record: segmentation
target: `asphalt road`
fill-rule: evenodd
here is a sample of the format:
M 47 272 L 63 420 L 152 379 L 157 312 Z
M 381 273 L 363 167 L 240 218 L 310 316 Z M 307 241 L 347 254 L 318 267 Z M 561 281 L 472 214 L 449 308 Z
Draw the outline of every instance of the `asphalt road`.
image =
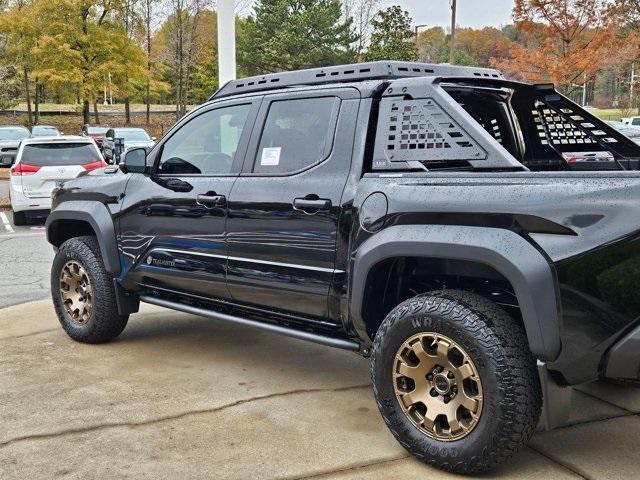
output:
M 8 180 L 0 179 L 0 197 L 8 197 L 9 193 L 9 182 Z
M 48 297 L 49 293 L 49 274 L 51 262 L 53 258 L 53 250 L 46 240 L 43 224 L 35 224 L 19 227 L 14 225 L 11 211 L 0 212 L 0 308 L 16 304 Z M 0 179 L 0 196 L 8 196 L 8 182 Z

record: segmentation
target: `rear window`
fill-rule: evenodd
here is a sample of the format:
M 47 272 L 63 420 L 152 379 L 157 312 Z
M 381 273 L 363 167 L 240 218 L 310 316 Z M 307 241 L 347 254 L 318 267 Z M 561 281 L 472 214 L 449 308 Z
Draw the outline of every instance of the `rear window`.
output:
M 40 135 L 44 136 L 51 135 L 58 135 L 59 131 L 54 127 L 50 127 L 36 126 L 38 127 L 33 127 L 32 131 L 32 135 Z
M 0 140 L 20 140 L 30 137 L 30 132 L 25 128 L 0 128 Z
M 92 144 L 86 143 L 66 143 L 62 144 L 39 144 L 25 145 L 22 153 L 21 162 L 25 164 L 40 166 L 55 166 L 78 165 L 83 165 L 101 160 L 99 153 Z
M 339 100 L 335 97 L 322 97 L 318 98 L 275 101 L 271 104 L 264 126 L 253 170 L 254 173 L 266 173 L 285 174 L 300 171 L 325 159 L 330 152 L 335 128 Z
M 124 138 L 125 141 L 149 141 L 150 139 L 149 135 L 143 130 L 115 130 L 115 138 Z

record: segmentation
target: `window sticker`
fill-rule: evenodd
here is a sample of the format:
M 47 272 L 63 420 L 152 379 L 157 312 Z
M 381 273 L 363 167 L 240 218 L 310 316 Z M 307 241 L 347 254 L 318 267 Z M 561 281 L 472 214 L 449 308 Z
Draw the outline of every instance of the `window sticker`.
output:
M 260 164 L 262 166 L 275 166 L 279 165 L 280 156 L 281 152 L 281 147 L 265 147 L 262 151 L 261 159 Z

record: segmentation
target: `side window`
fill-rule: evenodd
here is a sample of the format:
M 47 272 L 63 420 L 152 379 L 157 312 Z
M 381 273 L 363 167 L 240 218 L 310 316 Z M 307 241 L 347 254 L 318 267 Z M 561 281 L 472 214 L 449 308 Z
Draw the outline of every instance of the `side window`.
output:
M 253 169 L 253 173 L 274 173 L 278 174 L 295 172 L 320 162 L 328 156 L 332 145 L 339 104 L 339 100 L 335 97 L 322 97 L 320 98 L 284 100 L 271 103 L 263 129 Z
M 163 145 L 157 173 L 172 174 L 197 174 L 210 175 L 231 173 L 233 162 L 239 142 L 251 105 L 247 104 L 227 107 L 208 111 L 197 116 L 185 124 L 170 137 Z

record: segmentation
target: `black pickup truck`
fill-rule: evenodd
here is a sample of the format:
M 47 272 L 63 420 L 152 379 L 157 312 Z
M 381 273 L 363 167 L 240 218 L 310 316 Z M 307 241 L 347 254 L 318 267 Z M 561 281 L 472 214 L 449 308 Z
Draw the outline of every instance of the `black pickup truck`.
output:
M 602 378 L 636 380 L 640 369 L 640 297 L 635 290 L 640 282 L 640 149 L 637 145 L 547 85 L 511 82 L 492 69 L 396 62 L 377 62 L 265 75 L 230 82 L 174 126 L 148 154 L 143 148 L 128 151 L 122 164 L 91 172 L 56 189 L 47 226 L 48 241 L 57 249 L 51 279 L 53 301 L 62 326 L 75 341 L 94 343 L 109 341 L 120 334 L 140 301 L 225 321 L 233 322 L 345 349 L 370 357 L 373 388 L 382 416 L 397 439 L 413 455 L 438 468 L 461 473 L 485 472 L 507 459 L 525 443 L 538 425 L 548 429 L 562 423 L 570 407 L 570 386 Z

